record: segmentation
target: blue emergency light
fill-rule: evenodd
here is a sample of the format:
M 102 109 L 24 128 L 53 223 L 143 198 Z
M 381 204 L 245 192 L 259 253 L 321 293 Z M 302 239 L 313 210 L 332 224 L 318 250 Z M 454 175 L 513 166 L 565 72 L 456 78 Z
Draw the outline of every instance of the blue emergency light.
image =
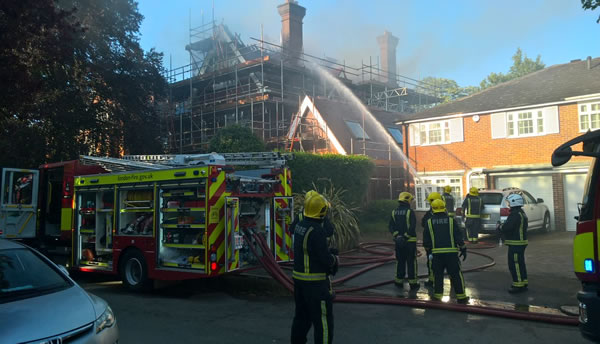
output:
M 586 259 L 584 262 L 584 268 L 586 272 L 590 273 L 594 272 L 593 261 L 592 259 Z

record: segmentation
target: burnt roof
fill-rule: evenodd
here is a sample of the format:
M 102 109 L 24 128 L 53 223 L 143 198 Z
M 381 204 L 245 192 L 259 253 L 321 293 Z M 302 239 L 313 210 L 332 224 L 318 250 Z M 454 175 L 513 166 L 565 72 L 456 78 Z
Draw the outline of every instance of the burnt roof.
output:
M 469 96 L 416 113 L 403 116 L 402 121 L 423 119 L 448 115 L 483 112 L 509 108 L 516 108 L 562 101 L 567 98 L 591 94 L 600 93 L 600 56 L 591 60 L 591 68 L 587 69 L 587 60 L 579 60 L 563 64 L 554 65 L 507 82 L 499 84 Z

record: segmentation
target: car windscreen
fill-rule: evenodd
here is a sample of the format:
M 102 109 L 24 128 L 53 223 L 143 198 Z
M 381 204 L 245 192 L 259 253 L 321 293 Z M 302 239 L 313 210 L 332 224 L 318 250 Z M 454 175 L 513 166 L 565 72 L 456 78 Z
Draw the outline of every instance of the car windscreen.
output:
M 503 198 L 503 194 L 501 193 L 480 193 L 480 197 L 484 205 L 501 205 L 501 203 Z
M 21 248 L 15 249 L 0 250 L 0 303 L 26 298 L 33 297 L 71 287 L 72 283 L 46 262 L 41 259 L 29 249 Z

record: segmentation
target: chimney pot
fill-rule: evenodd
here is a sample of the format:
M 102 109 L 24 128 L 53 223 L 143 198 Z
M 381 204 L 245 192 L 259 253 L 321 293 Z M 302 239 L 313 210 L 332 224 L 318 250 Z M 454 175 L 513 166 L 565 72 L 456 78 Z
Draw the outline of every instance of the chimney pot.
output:
M 591 68 L 591 56 L 588 56 L 587 59 L 587 69 L 590 70 Z

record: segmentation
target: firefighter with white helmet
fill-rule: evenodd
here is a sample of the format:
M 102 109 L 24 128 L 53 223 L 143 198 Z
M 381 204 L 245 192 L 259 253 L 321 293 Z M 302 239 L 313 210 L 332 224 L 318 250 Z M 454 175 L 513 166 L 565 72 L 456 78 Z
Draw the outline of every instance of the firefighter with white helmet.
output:
M 466 218 L 465 223 L 467 238 L 469 242 L 474 244 L 478 243 L 478 235 L 480 230 L 481 224 L 481 216 L 484 205 L 479 195 L 479 191 L 477 187 L 471 187 L 466 197 L 462 204 L 463 213 L 465 218 Z
M 336 275 L 338 264 L 338 258 L 328 250 L 326 239 L 326 235 L 322 225 L 329 208 L 329 203 L 322 195 L 313 194 L 304 201 L 303 220 L 297 224 L 294 233 L 294 248 L 295 256 L 292 275 L 294 282 L 295 314 L 292 326 L 291 337 L 291 343 L 306 343 L 306 337 L 311 325 L 314 326 L 314 343 L 331 343 L 333 338 L 333 320 L 332 305 L 333 293 L 329 283 L 328 275 Z
M 427 196 L 426 201 L 430 204 L 430 208 L 424 215 L 421 221 L 421 225 L 422 225 L 424 232 L 427 231 L 427 220 L 433 216 L 433 211 L 431 207 L 431 203 L 436 200 L 441 200 L 441 195 L 437 192 L 432 192 Z M 434 283 L 434 276 L 432 266 L 432 261 L 428 254 L 427 256 L 428 280 L 424 284 L 428 287 L 433 287 Z
M 407 272 L 410 289 L 414 291 L 419 289 L 418 273 L 416 255 L 416 243 L 417 239 L 416 234 L 416 218 L 410 204 L 414 197 L 408 192 L 400 192 L 398 199 L 398 207 L 392 212 L 388 227 L 393 236 L 395 243 L 395 251 L 397 263 L 396 268 L 395 282 L 396 286 L 403 288 L 405 275 Z
M 448 216 L 446 212 L 445 203 L 439 199 L 431 203 L 433 214 L 427 221 L 427 228 L 423 236 L 423 246 L 428 254 L 433 256 L 432 268 L 435 277 L 434 282 L 434 290 L 433 299 L 438 301 L 442 299 L 443 295 L 444 277 L 444 270 L 448 271 L 458 303 L 468 303 L 468 298 L 465 292 L 465 286 L 460 264 L 459 257 L 466 259 L 467 253 L 462 237 L 461 231 L 453 217 Z
M 499 227 L 501 234 L 504 238 L 504 242 L 508 247 L 508 264 L 512 277 L 513 282 L 509 290 L 510 293 L 516 293 L 526 291 L 528 287 L 527 273 L 524 254 L 528 243 L 527 237 L 528 219 L 525 213 L 522 209 L 524 202 L 522 196 L 514 192 L 507 197 L 506 202 L 510 209 L 509 215 L 503 225 Z

